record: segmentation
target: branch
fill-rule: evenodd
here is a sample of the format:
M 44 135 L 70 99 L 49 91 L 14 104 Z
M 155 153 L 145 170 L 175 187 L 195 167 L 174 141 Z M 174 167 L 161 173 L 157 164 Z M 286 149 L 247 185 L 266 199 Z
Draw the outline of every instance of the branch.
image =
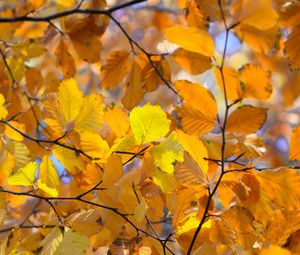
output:
M 194 245 L 204 223 L 205 223 L 210 205 L 211 202 L 220 184 L 225 173 L 225 168 L 226 160 L 225 156 L 226 142 L 226 128 L 228 116 L 230 105 L 228 104 L 227 93 L 225 84 L 225 80 L 223 72 L 223 68 L 224 66 L 227 48 L 229 33 L 229 32 L 231 28 L 228 28 L 223 10 L 222 5 L 222 0 L 218 0 L 218 4 L 221 14 L 226 33 L 225 37 L 224 50 L 223 48 L 222 60 L 220 65 L 219 68 L 221 72 L 222 81 L 223 85 L 224 97 L 225 108 L 224 119 L 221 129 L 222 138 L 221 155 L 221 160 L 220 164 L 221 168 L 221 173 L 219 176 L 215 186 L 211 192 L 209 194 L 207 203 L 201 219 L 199 224 L 195 232 L 194 233 L 193 237 L 188 249 L 187 255 L 191 255 Z
M 89 8 L 85 9 L 80 9 L 81 5 L 79 5 L 72 9 L 45 16 L 39 17 L 30 16 L 26 15 L 14 17 L 0 17 L 0 23 L 7 23 L 22 22 L 26 21 L 35 22 L 48 22 L 52 20 L 64 17 L 75 14 L 98 14 L 109 15 L 112 13 L 124 8 L 132 6 L 140 3 L 148 1 L 146 0 L 133 0 L 110 8 L 108 9 L 93 9 Z

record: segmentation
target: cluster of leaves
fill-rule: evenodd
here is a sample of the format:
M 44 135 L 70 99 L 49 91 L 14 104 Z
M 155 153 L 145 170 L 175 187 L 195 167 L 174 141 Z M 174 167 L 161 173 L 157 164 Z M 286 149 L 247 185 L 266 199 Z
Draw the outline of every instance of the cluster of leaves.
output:
M 127 1 L 85 0 L 27 0 L 23 1 L 3 1 L 0 5 L 0 186 L 0 254 L 7 254 L 153 254 L 263 254 L 300 254 L 300 176 L 297 171 L 297 162 L 300 158 L 300 126 L 296 126 L 291 136 L 290 151 L 288 156 L 271 142 L 279 135 L 289 138 L 293 125 L 298 125 L 299 117 L 295 110 L 287 112 L 286 107 L 295 107 L 300 90 L 300 76 L 297 71 L 300 67 L 300 5 L 299 1 L 269 0 L 252 1 L 248 0 L 137 0 Z M 240 46 L 234 54 L 229 52 L 236 46 L 231 43 L 235 39 Z

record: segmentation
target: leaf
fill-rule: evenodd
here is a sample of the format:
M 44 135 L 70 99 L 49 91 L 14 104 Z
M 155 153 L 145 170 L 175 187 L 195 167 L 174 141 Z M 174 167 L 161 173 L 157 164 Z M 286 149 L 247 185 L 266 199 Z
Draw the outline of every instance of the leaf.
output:
M 101 214 L 99 210 L 94 209 L 90 209 L 88 210 L 83 210 L 85 211 L 75 213 L 68 217 L 67 221 L 69 222 L 71 228 L 76 231 L 88 236 L 91 236 L 100 232 L 103 227 L 99 223 L 100 218 L 101 220 Z
M 38 188 L 40 189 L 49 195 L 49 196 L 54 197 L 58 197 L 58 190 L 56 188 L 52 188 L 48 186 L 47 185 L 47 184 L 42 182 L 41 180 L 38 180 Z
M 214 128 L 217 115 L 217 105 L 215 99 L 209 91 L 199 84 L 194 83 L 184 80 L 177 80 L 174 85 L 178 91 L 184 102 L 183 107 L 178 110 L 179 114 L 182 119 L 182 125 L 184 130 L 190 134 L 200 134 L 205 133 L 209 131 Z
M 125 108 L 130 110 L 134 107 L 138 105 L 139 103 L 143 98 L 145 93 L 143 88 L 142 85 L 142 72 L 141 68 L 138 63 L 135 60 L 132 64 L 132 68 L 129 74 L 128 78 L 126 82 L 126 86 L 127 86 L 125 94 L 123 98 L 122 97 L 122 102 L 125 107 Z
M 41 253 L 41 254 L 46 255 L 52 255 L 56 254 L 57 249 L 61 242 L 62 242 L 63 238 L 62 232 L 59 227 L 55 227 L 42 241 L 40 244 L 40 247 L 43 247 Z
M 191 230 L 197 228 L 200 222 L 200 220 L 196 218 L 196 213 L 191 213 L 187 215 L 184 220 L 181 221 L 181 222 L 177 228 L 177 232 L 176 233 L 178 236 Z
M 5 99 L 4 97 L 3 94 L 0 93 L 0 119 L 4 119 L 6 117 L 8 113 L 6 109 L 5 107 L 4 109 Z
M 102 96 L 98 94 L 92 94 L 94 93 L 90 94 L 84 98 L 82 107 L 76 119 L 75 118 L 74 130 L 78 132 L 85 131 L 96 131 L 100 126 L 102 122 L 103 112 L 104 108 L 104 104 L 102 102 Z
M 181 118 L 181 123 L 184 131 L 188 133 L 188 134 L 197 135 L 206 133 L 210 131 L 214 128 L 215 124 L 215 118 L 213 118 L 205 113 L 204 112 L 192 107 L 192 106 L 187 103 L 182 106 L 182 107 L 177 109 L 178 114 Z
M 89 63 L 95 63 L 100 61 L 100 53 L 102 48 L 101 41 L 100 41 L 98 36 L 88 30 L 84 29 L 81 30 L 73 32 L 75 33 L 70 33 L 69 35 L 71 42 L 74 47 L 80 58 L 88 62 Z
M 56 189 L 59 184 L 59 177 L 57 173 L 56 169 L 50 157 L 46 155 L 42 158 L 42 160 L 39 169 L 40 169 L 39 174 L 38 187 L 50 195 L 54 197 L 58 196 L 58 192 Z
M 172 163 L 176 160 L 180 162 L 184 161 L 183 160 L 183 149 L 181 145 L 178 142 L 176 138 L 176 134 L 173 132 L 162 142 L 159 144 L 152 147 L 150 151 L 154 159 L 155 163 L 159 166 L 161 170 L 167 173 L 172 174 L 174 170 L 174 167 Z
M 216 67 L 215 70 L 215 74 L 218 86 L 219 86 L 220 90 L 224 93 L 224 84 L 225 86 L 227 99 L 233 101 L 238 99 L 242 97 L 242 93 L 241 84 L 238 73 L 233 69 L 229 67 L 225 66 L 224 66 L 221 71 L 220 69 Z M 222 73 L 223 74 L 224 81 L 223 85 Z
M 88 238 L 84 235 L 80 233 L 72 231 L 70 228 L 65 228 L 64 236 L 62 241 L 57 248 L 55 255 L 85 255 L 87 252 L 90 243 Z
M 205 56 L 210 57 L 214 54 L 214 43 L 212 38 L 208 32 L 206 30 L 197 28 L 195 27 L 191 27 L 187 28 L 181 25 L 175 25 L 165 30 L 165 34 L 167 38 L 170 42 L 174 43 L 182 47 L 183 49 L 201 54 Z
M 170 68 L 168 63 L 164 58 L 155 56 L 156 57 L 151 57 L 152 63 L 156 66 L 156 70 L 153 66 L 149 61 L 146 62 L 148 62 L 144 67 L 142 71 L 142 80 L 143 88 L 144 88 L 146 92 L 150 92 L 155 91 L 162 82 L 161 78 L 158 74 L 159 71 L 164 78 L 164 79 L 170 82 L 171 80 L 171 73 Z
M 125 136 L 130 126 L 129 119 L 126 113 L 119 108 L 119 107 L 115 107 L 112 109 L 107 110 L 104 114 L 104 118 L 113 132 L 119 137 Z
M 30 186 L 34 184 L 35 175 L 38 165 L 36 162 L 29 162 L 27 165 L 22 168 L 19 169 L 18 172 L 15 173 L 9 176 L 7 182 L 11 185 L 15 185 Z
M 61 82 L 58 93 L 58 100 L 62 109 L 65 118 L 67 122 L 70 122 L 74 120 L 78 115 L 83 102 L 83 96 L 82 92 L 78 89 L 78 85 L 74 79 L 69 79 Z
M 204 72 L 210 69 L 212 65 L 211 60 L 210 58 L 204 55 L 197 53 L 185 50 L 180 48 L 173 53 L 172 56 L 175 62 L 176 62 L 186 71 L 193 75 L 199 74 Z
M 231 250 L 235 250 L 237 245 L 236 240 L 236 233 L 230 224 L 222 219 L 220 219 L 212 220 L 212 224 L 211 226 L 209 235 L 212 242 L 216 242 L 220 244 L 224 244 L 228 246 Z
M 134 215 L 135 218 L 138 223 L 144 222 L 142 221 L 145 220 L 145 217 L 147 209 L 147 204 L 145 199 L 143 198 L 142 198 L 135 210 Z
M 107 161 L 106 160 L 109 156 L 111 152 L 108 144 L 107 141 L 102 138 L 99 134 L 88 131 L 87 131 L 80 133 L 80 142 L 82 150 L 96 161 L 103 162 Z
M 266 241 L 272 245 L 284 246 L 286 243 L 290 235 L 296 231 L 300 229 L 300 215 L 298 211 L 296 210 L 291 211 L 283 210 L 277 210 L 274 214 L 272 222 L 270 224 L 267 229 L 266 237 Z
M 107 186 L 111 186 L 118 182 L 121 178 L 123 175 L 123 167 L 121 158 L 119 156 L 112 154 L 107 160 L 105 168 L 104 173 L 103 179 L 102 186 L 106 187 Z
M 75 62 L 73 57 L 69 52 L 66 44 L 64 41 L 63 37 L 61 37 L 59 41 L 58 45 L 55 51 L 56 59 L 56 64 L 58 68 L 61 72 L 63 76 L 64 79 L 67 79 L 72 77 L 75 75 L 76 69 Z
M 15 141 L 19 141 L 20 142 L 24 140 L 24 136 L 22 135 L 18 132 L 11 128 L 11 127 L 7 125 L 5 126 L 5 130 L 4 132 L 6 136 Z M 9 123 L 18 130 L 24 133 L 26 133 L 26 126 L 24 124 L 14 121 L 10 121 Z
M 160 169 L 155 169 L 153 178 L 153 182 L 160 187 L 162 192 L 165 193 L 169 193 L 173 192 L 176 188 L 176 181 L 173 175 L 165 173 L 165 172 L 158 170 Z
M 290 157 L 289 155 L 290 160 L 300 160 L 300 130 L 300 126 L 297 126 L 293 131 L 292 136 L 291 134 L 290 151 Z
M 288 250 L 284 248 L 277 246 L 270 245 L 272 246 L 265 248 L 264 248 L 260 251 L 259 255 L 279 255 L 277 254 L 284 255 L 292 255 L 292 253 Z
M 238 27 L 235 31 L 237 35 L 243 42 L 247 44 L 254 50 L 261 53 L 267 54 L 272 48 L 276 46 L 276 42 L 278 39 L 278 28 L 275 26 L 269 29 L 265 30 L 260 30 L 252 26 L 244 25 L 242 25 Z
M 175 167 L 174 175 L 177 181 L 177 182 L 186 187 L 190 188 L 192 187 L 196 189 L 202 189 L 206 184 L 206 179 L 202 171 L 195 160 L 189 155 L 187 155 L 183 163 L 177 163 Z
M 130 66 L 130 60 L 129 62 L 130 53 L 126 51 L 116 51 L 111 53 L 110 53 L 107 58 L 107 62 L 101 69 L 101 76 L 102 80 L 101 87 L 105 89 L 111 89 L 116 87 L 120 85 L 124 78 L 126 76 Z
M 66 170 L 72 174 L 76 174 L 81 171 L 83 170 L 83 163 L 80 158 L 75 153 L 75 152 L 69 149 L 58 146 L 56 146 L 56 145 L 52 147 L 52 151 L 55 156 L 65 168 Z
M 259 107 L 255 107 L 250 105 L 245 105 L 238 108 L 232 113 L 230 115 L 228 118 L 227 126 L 226 131 L 229 132 L 236 132 L 246 134 L 253 133 L 259 130 L 263 125 L 266 119 L 267 115 L 267 109 Z
M 261 66 L 252 64 L 245 64 L 240 70 L 240 75 L 242 80 L 243 96 L 245 98 L 254 98 L 264 100 L 268 99 L 271 96 L 272 92 L 272 85 L 270 81 L 271 74 L 263 69 Z
M 300 32 L 300 28 L 298 27 L 296 27 L 292 29 L 292 31 L 284 45 L 285 46 L 284 51 L 288 58 L 291 64 L 291 68 L 294 70 L 295 69 L 300 69 L 300 60 L 299 62 L 300 56 L 300 48 L 299 44 Z
M 139 144 L 143 144 L 151 142 L 163 137 L 169 132 L 170 126 L 171 121 L 167 118 L 166 113 L 162 110 L 160 106 L 147 104 L 141 107 L 135 107 L 130 113 L 130 122 L 132 130 L 136 140 Z
M 252 4 L 254 3 L 250 0 L 245 0 L 242 2 L 241 11 L 241 15 L 239 18 L 240 24 L 245 25 L 252 26 L 260 30 L 266 30 L 271 28 L 275 26 L 277 23 L 278 13 L 274 10 L 273 6 L 273 2 L 270 0 L 262 0 L 255 5 Z
M 200 139 L 199 139 L 195 136 L 189 135 L 179 130 L 177 130 L 177 138 L 179 142 L 183 147 L 194 159 L 197 163 L 203 173 L 206 174 L 208 170 L 208 161 L 203 158 L 208 158 L 208 153 L 206 148 Z

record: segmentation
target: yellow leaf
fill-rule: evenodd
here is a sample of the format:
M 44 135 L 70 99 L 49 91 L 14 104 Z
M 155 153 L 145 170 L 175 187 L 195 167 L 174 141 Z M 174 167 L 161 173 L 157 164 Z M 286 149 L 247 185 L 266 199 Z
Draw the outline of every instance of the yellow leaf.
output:
M 115 107 L 112 109 L 107 110 L 104 114 L 104 118 L 113 132 L 115 133 L 117 137 L 121 137 L 125 135 L 129 129 L 130 126 L 129 119 L 126 113 L 123 111 L 118 107 Z
M 58 68 L 61 72 L 63 76 L 64 79 L 67 79 L 72 77 L 75 75 L 76 69 L 75 62 L 73 56 L 69 53 L 68 48 L 65 42 L 64 41 L 63 37 L 61 37 L 57 47 L 55 51 L 56 60 L 56 64 Z
M 147 204 L 145 199 L 143 198 L 142 198 L 135 210 L 134 215 L 135 218 L 138 223 L 144 222 L 142 221 L 145 220 L 145 217 L 147 209 Z
M 56 254 L 57 249 L 61 242 L 62 242 L 63 238 L 62 232 L 59 227 L 55 227 L 42 241 L 40 244 L 40 247 L 43 247 L 41 253 L 41 254 L 48 255 L 52 255 Z
M 111 53 L 110 53 L 107 58 L 107 62 L 101 69 L 101 74 L 102 80 L 101 87 L 105 89 L 111 89 L 116 87 L 120 85 L 124 78 L 127 74 L 130 66 L 130 62 L 129 59 L 130 53 L 126 51 L 116 51 Z
M 8 143 L 7 146 L 9 151 L 13 154 L 16 161 L 16 163 L 18 167 L 22 167 L 26 165 L 31 159 L 30 155 L 30 151 L 26 145 L 24 143 L 15 141 L 14 142 Z
M 153 182 L 160 187 L 163 193 L 169 193 L 174 191 L 175 189 L 176 191 L 176 181 L 173 175 L 169 174 L 166 173 L 158 169 L 155 169 L 153 178 Z
M 87 254 L 87 251 L 90 243 L 88 237 L 80 233 L 72 231 L 70 228 L 65 228 L 65 233 L 64 231 L 63 239 L 57 248 L 57 250 L 54 255 L 83 255 Z
M 18 172 L 15 173 L 9 176 L 7 182 L 11 185 L 15 185 L 30 186 L 34 184 L 35 175 L 38 165 L 36 162 L 30 162 L 24 167 L 19 169 Z
M 58 93 L 58 100 L 62 109 L 65 118 L 67 122 L 70 122 L 74 120 L 78 115 L 83 102 L 83 93 L 78 89 L 78 85 L 74 79 L 69 79 L 61 82 Z
M 102 138 L 99 134 L 88 131 L 87 131 L 80 133 L 80 142 L 82 150 L 87 154 L 92 157 L 95 161 L 100 162 L 105 162 L 106 160 L 109 156 L 111 152 L 108 144 L 107 141 Z
M 300 160 L 300 130 L 300 126 L 297 126 L 293 131 L 291 138 L 290 147 L 290 157 L 289 155 L 290 160 Z
M 104 104 L 102 102 L 102 96 L 98 94 L 90 94 L 84 98 L 83 105 L 76 119 L 75 120 L 74 130 L 78 132 L 85 131 L 96 131 L 100 126 L 102 122 L 103 112 L 104 108 Z
M 38 188 L 39 188 L 52 197 L 57 197 L 58 195 L 58 190 L 56 188 L 52 188 L 46 185 L 48 184 L 44 183 L 40 180 L 38 180 Z
M 177 228 L 177 232 L 176 233 L 178 236 L 193 229 L 196 229 L 198 226 L 200 222 L 200 221 L 196 216 L 197 214 L 193 212 L 193 213 L 188 214 L 186 217 L 180 224 Z M 211 223 L 205 223 L 208 228 L 210 224 Z M 207 221 L 210 222 L 210 221 L 211 220 Z
M 140 144 L 143 144 L 151 142 L 163 137 L 169 132 L 170 126 L 171 121 L 167 118 L 166 113 L 162 110 L 160 106 L 147 104 L 141 107 L 137 107 L 132 110 L 130 114 L 130 122 L 132 130 L 137 142 Z
M 253 133 L 259 130 L 263 125 L 266 119 L 267 115 L 267 109 L 259 107 L 255 107 L 250 105 L 245 105 L 238 108 L 232 113 L 229 115 L 226 130 L 228 132 L 234 132 L 246 134 Z
M 240 73 L 243 85 L 242 84 L 243 92 L 243 97 L 246 98 L 254 98 L 264 100 L 268 99 L 271 96 L 272 92 L 272 85 L 270 81 L 271 74 L 263 69 L 262 67 L 257 65 L 251 64 L 246 64 L 241 68 Z
M 15 163 L 15 158 L 11 153 L 4 149 L 4 147 L 2 143 L 0 141 L 0 179 L 1 181 L 6 180 L 8 176 L 12 171 L 14 169 L 16 162 Z
M 69 34 L 70 40 L 76 51 L 80 57 L 80 58 L 89 63 L 95 63 L 100 61 L 100 54 L 102 47 L 101 40 L 100 42 L 99 37 L 90 31 L 85 29 L 81 29 L 83 30 L 77 30 L 72 33 Z
M 220 90 L 224 93 L 224 86 L 225 84 L 226 91 L 226 95 L 228 100 L 236 100 L 242 97 L 241 83 L 239 77 L 238 73 L 233 69 L 224 65 L 223 70 L 222 68 L 222 73 L 221 75 L 221 70 L 220 69 L 216 67 L 215 70 L 215 74 L 218 86 L 219 86 Z M 223 74 L 224 80 L 224 85 L 223 82 L 222 75 Z
M 20 142 L 24 140 L 24 138 L 21 134 L 17 132 L 13 129 L 7 125 L 5 126 L 5 130 L 4 132 L 6 136 L 15 141 L 19 141 Z M 9 123 L 14 127 L 24 133 L 26 133 L 26 126 L 24 124 L 14 121 L 10 121 Z
M 202 141 L 195 136 L 189 135 L 179 130 L 177 130 L 177 136 L 179 143 L 181 143 L 183 147 L 194 159 L 197 163 L 203 173 L 206 174 L 208 170 L 208 161 L 203 159 L 208 157 L 208 153 L 207 150 Z
M 56 146 L 56 145 L 52 147 L 52 151 L 55 156 L 65 168 L 66 170 L 72 174 L 76 174 L 81 171 L 83 170 L 83 164 L 82 160 L 78 157 L 74 151 L 69 149 L 58 146 Z
M 8 113 L 7 111 L 4 107 L 5 102 L 5 98 L 4 98 L 3 94 L 0 93 L 0 119 L 4 119 L 7 115 Z
M 186 50 L 198 53 L 208 57 L 211 57 L 214 53 L 214 43 L 212 38 L 208 32 L 206 30 L 197 28 L 195 27 L 191 27 L 187 28 L 181 25 L 175 25 L 165 30 L 165 34 L 167 38 L 170 42 L 174 43 L 180 46 Z
M 42 159 L 40 166 L 40 168 L 38 186 L 40 188 L 52 196 L 57 196 L 58 194 L 57 190 L 56 189 L 59 184 L 59 178 L 57 172 L 53 163 L 49 156 L 45 155 Z
M 211 68 L 212 64 L 211 62 L 211 58 L 208 57 L 201 54 L 185 50 L 180 48 L 173 53 L 172 56 L 175 62 L 176 62 L 186 71 L 193 75 L 199 74 L 204 72 Z
M 61 5 L 65 7 L 73 7 L 71 6 L 75 5 L 76 1 L 74 0 L 55 0 L 56 3 Z
M 86 235 L 91 236 L 100 232 L 103 227 L 99 224 L 99 220 L 101 216 L 100 210 L 92 209 L 88 209 L 90 210 L 85 210 L 81 212 L 77 212 L 71 215 L 67 220 L 70 225 L 71 228 L 76 231 Z
M 171 133 L 165 140 L 159 144 L 152 147 L 150 151 L 154 159 L 155 163 L 159 166 L 161 170 L 167 173 L 172 174 L 174 170 L 174 167 L 172 163 L 176 160 L 179 161 L 183 161 L 183 149 L 181 145 L 177 141 L 175 133 Z
M 259 255 L 280 255 L 278 254 L 283 255 L 292 255 L 292 253 L 288 250 L 284 248 L 277 246 L 275 246 L 271 245 L 271 246 L 267 248 L 263 248 L 260 252 Z

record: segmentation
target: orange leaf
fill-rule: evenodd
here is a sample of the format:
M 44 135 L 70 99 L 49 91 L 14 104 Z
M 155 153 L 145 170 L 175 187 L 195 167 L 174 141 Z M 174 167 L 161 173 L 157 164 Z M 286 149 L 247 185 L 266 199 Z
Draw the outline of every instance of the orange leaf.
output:
M 228 119 L 226 131 L 229 132 L 234 132 L 246 134 L 253 133 L 260 129 L 264 123 L 267 116 L 267 110 L 264 108 L 256 107 L 248 105 L 244 105 L 235 110 L 233 113 L 231 113 Z

